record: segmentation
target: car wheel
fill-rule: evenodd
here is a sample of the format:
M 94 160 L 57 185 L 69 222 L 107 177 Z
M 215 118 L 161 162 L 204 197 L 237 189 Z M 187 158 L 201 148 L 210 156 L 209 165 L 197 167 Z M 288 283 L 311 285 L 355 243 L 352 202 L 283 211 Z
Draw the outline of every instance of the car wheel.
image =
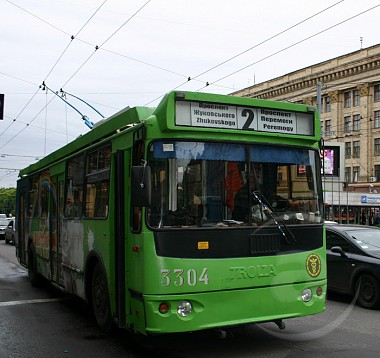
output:
M 365 308 L 372 309 L 377 308 L 380 304 L 380 287 L 379 283 L 376 278 L 369 274 L 362 274 L 356 284 L 357 303 L 361 306 Z
M 5 243 L 8 244 L 11 242 L 6 238 L 5 239 Z
M 92 295 L 92 306 L 94 315 L 97 322 L 102 331 L 107 332 L 111 331 L 113 327 L 113 320 L 111 315 L 111 311 L 110 307 L 108 290 L 106 277 L 100 264 L 98 262 L 94 268 L 92 279 L 92 285 L 91 289 Z

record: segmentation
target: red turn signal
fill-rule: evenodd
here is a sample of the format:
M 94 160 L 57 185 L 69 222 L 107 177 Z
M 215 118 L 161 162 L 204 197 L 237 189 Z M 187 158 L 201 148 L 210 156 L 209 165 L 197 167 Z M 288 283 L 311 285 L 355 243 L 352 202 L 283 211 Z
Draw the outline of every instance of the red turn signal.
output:
M 170 307 L 168 303 L 164 302 L 163 302 L 159 304 L 159 311 L 161 314 L 165 314 L 169 312 Z
M 139 252 L 140 251 L 139 246 L 132 246 L 132 251 L 135 252 Z

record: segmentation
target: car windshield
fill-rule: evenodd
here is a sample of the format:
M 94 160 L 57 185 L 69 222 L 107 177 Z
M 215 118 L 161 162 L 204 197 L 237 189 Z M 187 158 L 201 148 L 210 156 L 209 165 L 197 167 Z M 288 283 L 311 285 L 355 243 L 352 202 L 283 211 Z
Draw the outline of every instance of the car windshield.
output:
M 7 226 L 9 222 L 6 218 L 0 218 L 0 226 Z
M 150 148 L 149 164 L 152 169 L 152 202 L 148 212 L 148 224 L 154 228 L 212 226 L 229 226 L 276 225 L 280 221 L 289 223 L 302 224 L 321 222 L 322 200 L 319 187 L 320 163 L 319 152 L 307 149 L 283 147 L 271 145 L 245 145 L 237 144 L 165 140 L 154 142 Z
M 380 252 L 380 230 L 378 229 L 367 229 L 363 230 L 352 230 L 346 231 L 347 234 L 354 239 L 359 246 L 365 251 Z

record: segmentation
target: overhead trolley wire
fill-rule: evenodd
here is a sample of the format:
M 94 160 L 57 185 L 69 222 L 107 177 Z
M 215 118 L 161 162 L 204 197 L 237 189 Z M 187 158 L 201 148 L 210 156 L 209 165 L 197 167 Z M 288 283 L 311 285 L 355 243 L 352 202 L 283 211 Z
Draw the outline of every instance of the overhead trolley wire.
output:
M 341 0 L 330 6 L 308 17 L 293 25 L 262 41 L 243 51 L 227 59 L 220 63 L 201 73 L 191 78 L 193 79 L 197 78 L 223 65 L 233 60 L 250 51 L 283 34 L 317 16 L 330 9 L 343 2 L 345 0 Z
M 79 30 L 75 36 L 71 36 L 71 39 L 69 43 L 63 51 L 53 66 L 45 77 L 46 80 L 50 75 L 57 65 L 71 44 L 75 37 L 79 35 L 79 34 L 106 2 L 108 0 L 104 0 L 103 2 L 96 10 Z M 48 105 L 54 100 L 54 96 L 49 102 L 46 98 L 46 103 L 43 109 L 20 131 L 9 140 L 0 147 L 0 149 L 2 148 L 24 131 L 38 116 L 45 108 L 46 110 Z M 68 33 L 60 29 L 54 25 L 44 20 L 38 16 L 12 2 L 13 1 L 6 0 L 11 4 L 24 11 L 43 22 L 68 35 Z M 13 120 L 5 130 L 1 134 L 0 132 L 0 137 L 12 126 L 17 119 L 23 112 L 35 97 L 39 91 L 40 85 L 37 90 L 33 95 L 18 115 Z M 33 82 L 25 81 L 34 85 L 35 85 Z M 20 79 L 15 77 L 14 78 L 24 81 L 25 80 Z M 12 76 L 6 75 L 12 77 Z M 46 127 L 45 130 L 46 133 Z
M 227 75 L 222 77 L 215 81 L 209 83 L 209 85 L 212 85 L 237 73 L 238 73 L 254 65 L 274 56 L 291 48 L 312 38 L 317 36 L 342 24 L 360 16 L 370 11 L 371 11 L 380 6 L 380 4 L 378 4 L 357 14 L 337 23 L 322 30 L 301 40 L 294 43 L 271 54 L 260 59 L 246 66 Z M 205 86 L 197 90 L 198 92 L 208 86 Z
M 142 11 L 144 7 L 148 5 L 151 1 L 152 0 L 148 0 L 132 15 L 115 31 L 100 45 L 95 46 L 95 50 L 84 62 L 62 86 L 63 87 L 68 84 L 86 64 L 89 61 L 99 48 L 101 48 L 118 32 L 133 18 L 141 11 Z
M 171 90 L 174 90 L 182 86 L 187 83 L 191 80 L 194 80 L 207 73 L 233 60 L 250 51 L 283 34 L 317 16 L 330 9 L 343 2 L 345 0 L 341 0 L 337 2 L 310 16 L 291 26 L 277 33 L 262 41 L 239 53 L 204 71 L 192 77 L 189 77 L 187 81 L 180 84 Z M 147 105 L 155 101 L 163 96 L 163 93 L 162 95 L 152 100 L 145 105 Z M 200 81 L 207 84 L 201 89 L 208 87 L 210 83 L 205 81 Z M 214 85 L 216 83 L 212 83 Z
M 107 1 L 108 0 L 104 0 L 103 2 L 90 17 L 85 23 L 79 30 L 76 34 L 71 36 L 70 41 L 60 56 L 47 75 L 44 80 L 46 81 L 48 77 L 57 65 L 63 56 L 70 46 L 72 42 L 80 33 L 91 20 L 95 15 Z

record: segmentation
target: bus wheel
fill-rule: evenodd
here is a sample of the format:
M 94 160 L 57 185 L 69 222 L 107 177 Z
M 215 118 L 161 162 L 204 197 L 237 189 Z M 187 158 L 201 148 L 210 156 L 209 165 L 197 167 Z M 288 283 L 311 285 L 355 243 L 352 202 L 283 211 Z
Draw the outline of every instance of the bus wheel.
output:
M 362 274 L 357 283 L 356 290 L 359 290 L 358 295 L 357 301 L 359 305 L 365 308 L 372 309 L 379 307 L 380 303 L 380 287 L 379 283 L 376 278 L 371 275 L 367 274 Z
M 29 280 L 32 286 L 37 288 L 40 284 L 40 277 L 37 271 L 37 263 L 35 249 L 33 244 L 31 244 L 28 249 L 28 274 Z
M 107 332 L 111 331 L 113 327 L 113 319 L 112 319 L 109 301 L 109 297 L 106 277 L 99 263 L 97 263 L 94 268 L 92 279 L 92 306 L 95 318 L 98 324 L 102 331 Z

